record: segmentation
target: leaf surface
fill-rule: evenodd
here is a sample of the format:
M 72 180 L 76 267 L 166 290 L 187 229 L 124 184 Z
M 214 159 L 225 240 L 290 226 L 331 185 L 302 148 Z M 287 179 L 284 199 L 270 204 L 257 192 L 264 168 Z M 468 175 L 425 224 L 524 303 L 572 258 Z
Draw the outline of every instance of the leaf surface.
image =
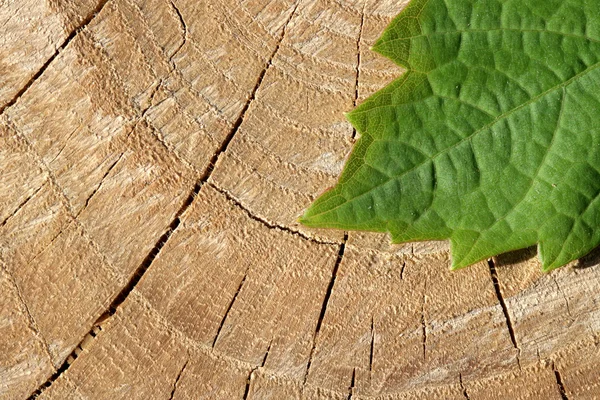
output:
M 501 253 L 537 245 L 544 270 L 551 270 L 587 254 L 600 243 L 600 40 L 600 0 L 413 0 L 387 28 L 372 49 L 408 69 L 401 77 L 369 98 L 347 116 L 360 135 L 337 185 L 317 199 L 300 220 L 305 226 L 389 232 L 394 243 L 413 241 L 451 239 L 452 269 L 460 268 Z

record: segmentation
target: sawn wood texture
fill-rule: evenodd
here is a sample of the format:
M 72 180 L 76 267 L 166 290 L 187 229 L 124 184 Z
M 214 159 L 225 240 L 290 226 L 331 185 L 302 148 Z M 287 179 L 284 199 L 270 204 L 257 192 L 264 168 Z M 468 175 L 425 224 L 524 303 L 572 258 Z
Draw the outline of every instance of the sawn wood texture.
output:
M 342 114 L 403 72 L 368 48 L 404 5 L 403 1 L 375 0 L 199 0 L 9 0 L 0 3 L 0 399 L 582 399 L 599 397 L 600 268 L 597 254 L 544 276 L 532 248 L 450 273 L 447 243 L 418 243 L 392 247 L 385 235 L 308 230 L 295 221 L 315 197 L 334 184 L 354 141 L 354 131 Z

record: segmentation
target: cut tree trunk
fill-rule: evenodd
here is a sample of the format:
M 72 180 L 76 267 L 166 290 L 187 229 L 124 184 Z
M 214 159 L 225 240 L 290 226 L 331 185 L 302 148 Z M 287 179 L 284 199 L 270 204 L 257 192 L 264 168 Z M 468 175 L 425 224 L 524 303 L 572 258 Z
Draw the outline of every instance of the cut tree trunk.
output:
M 368 48 L 404 4 L 393 0 L 62 0 L 6 0 L 0 8 L 0 398 L 80 399 L 417 399 L 599 398 L 600 394 L 598 332 L 600 328 L 600 273 L 596 255 L 550 274 L 541 274 L 534 248 L 510 254 L 451 273 L 446 242 L 391 246 L 388 236 L 305 229 L 295 221 L 316 196 L 335 183 L 356 136 L 342 115 L 403 72 Z

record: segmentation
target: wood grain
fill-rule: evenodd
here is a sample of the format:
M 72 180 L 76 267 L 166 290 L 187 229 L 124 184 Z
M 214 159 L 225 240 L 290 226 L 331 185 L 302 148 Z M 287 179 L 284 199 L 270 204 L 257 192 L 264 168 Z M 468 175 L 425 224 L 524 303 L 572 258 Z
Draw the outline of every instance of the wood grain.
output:
M 0 291 L 0 398 L 81 399 L 517 399 L 576 399 L 600 397 L 597 375 L 600 310 L 596 297 L 600 284 L 597 253 L 550 274 L 542 274 L 533 249 L 507 254 L 460 271 L 450 273 L 448 247 L 444 241 L 390 246 L 387 235 L 305 229 L 295 221 L 312 200 L 335 182 L 357 135 L 342 115 L 403 72 L 368 48 L 405 3 L 388 0 L 221 0 L 216 2 L 179 0 L 70 0 L 61 2 L 7 1 L 0 4 Z

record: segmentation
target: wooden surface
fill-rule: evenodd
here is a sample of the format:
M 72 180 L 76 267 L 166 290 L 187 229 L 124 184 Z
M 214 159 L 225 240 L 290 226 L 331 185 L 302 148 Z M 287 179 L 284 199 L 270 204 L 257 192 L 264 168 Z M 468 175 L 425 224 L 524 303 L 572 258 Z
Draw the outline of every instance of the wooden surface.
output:
M 518 252 L 451 273 L 446 243 L 424 243 L 390 246 L 385 235 L 306 230 L 295 222 L 304 208 L 335 181 L 353 144 L 353 131 L 342 114 L 401 73 L 393 64 L 369 51 L 369 46 L 404 5 L 398 0 L 290 0 L 4 0 L 0 10 L 0 399 L 85 399 L 563 399 L 600 398 L 598 351 L 600 272 L 597 255 L 547 275 L 541 274 L 534 249 Z

